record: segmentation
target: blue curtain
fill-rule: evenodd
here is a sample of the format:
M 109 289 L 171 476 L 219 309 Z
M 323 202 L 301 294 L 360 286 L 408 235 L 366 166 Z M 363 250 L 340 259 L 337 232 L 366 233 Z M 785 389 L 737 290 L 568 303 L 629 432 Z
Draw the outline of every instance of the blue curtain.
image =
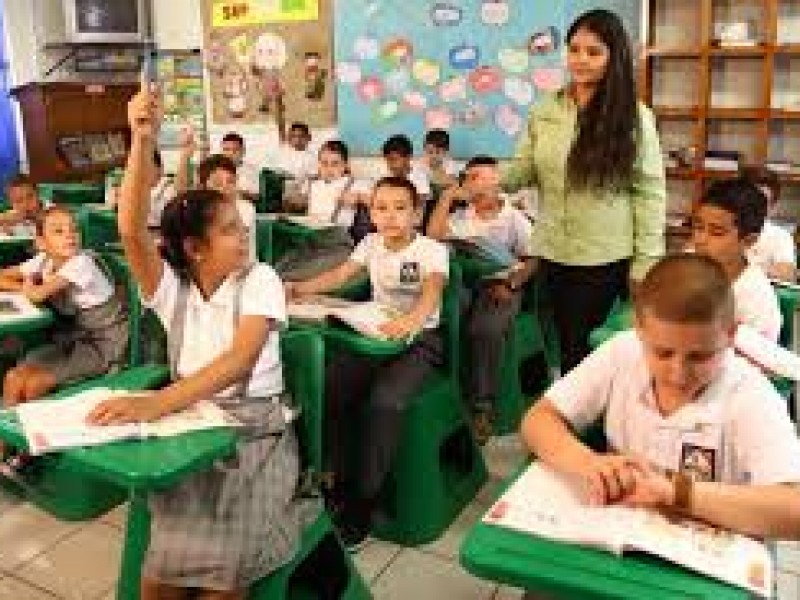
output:
M 9 95 L 10 70 L 7 58 L 5 43 L 6 38 L 3 23 L 2 13 L 0 10 L 0 185 L 4 186 L 6 180 L 11 176 L 17 173 L 19 169 L 19 160 L 16 125 L 12 108 L 12 100 Z

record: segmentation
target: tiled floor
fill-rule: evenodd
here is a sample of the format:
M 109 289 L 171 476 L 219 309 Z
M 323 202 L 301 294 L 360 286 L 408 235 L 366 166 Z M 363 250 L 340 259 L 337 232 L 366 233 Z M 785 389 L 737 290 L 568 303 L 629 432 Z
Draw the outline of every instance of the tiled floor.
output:
M 0 600 L 113 600 L 114 585 L 120 558 L 125 512 L 123 507 L 92 523 L 65 524 L 0 492 Z M 355 558 L 363 577 L 369 582 L 376 600 L 516 600 L 521 596 L 520 591 L 486 582 L 473 577 L 460 568 L 456 558 L 460 542 L 465 532 L 488 506 L 502 478 L 521 461 L 522 452 L 515 438 L 503 438 L 488 444 L 486 455 L 492 477 L 472 504 L 467 507 L 441 539 L 414 550 L 372 540 Z M 779 549 L 779 599 L 796 600 L 800 598 L 800 544 L 780 544 Z

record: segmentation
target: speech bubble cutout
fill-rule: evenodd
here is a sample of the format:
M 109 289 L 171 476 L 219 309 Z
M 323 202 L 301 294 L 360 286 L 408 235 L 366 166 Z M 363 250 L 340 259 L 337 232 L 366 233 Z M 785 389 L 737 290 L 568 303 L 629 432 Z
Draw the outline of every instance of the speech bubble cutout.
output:
M 532 83 L 523 79 L 515 77 L 511 77 L 506 79 L 503 85 L 503 90 L 505 95 L 519 105 L 529 105 L 532 101 L 534 92 Z
M 357 63 L 344 61 L 337 64 L 336 69 L 336 76 L 338 81 L 343 84 L 354 85 L 360 81 L 362 77 L 362 73 L 360 65 Z
M 530 54 L 535 55 L 545 55 L 556 51 L 560 46 L 560 31 L 554 26 L 548 26 L 548 27 L 531 35 L 528 42 L 528 49 Z
M 498 62 L 502 69 L 510 73 L 521 74 L 527 70 L 529 63 L 529 54 L 523 50 L 511 48 L 503 48 L 498 53 Z
M 459 70 L 472 70 L 478 66 L 480 57 L 480 50 L 478 46 L 466 44 L 452 47 L 449 53 L 449 62 L 452 68 Z
M 410 110 L 416 112 L 422 112 L 427 106 L 427 99 L 425 95 L 420 92 L 415 90 L 412 90 L 405 93 L 402 98 L 404 106 Z
M 377 58 L 379 54 L 379 43 L 377 39 L 365 36 L 361 36 L 354 41 L 353 48 L 353 54 L 356 59 L 361 60 L 373 60 Z
M 531 78 L 534 85 L 538 90 L 552 92 L 559 90 L 563 87 L 564 78 L 564 74 L 561 69 L 553 68 L 539 68 L 534 71 Z
M 463 77 L 455 77 L 441 83 L 439 87 L 439 94 L 442 100 L 447 103 L 465 100 L 467 92 L 466 79 Z
M 455 26 L 462 22 L 463 16 L 463 10 L 458 6 L 449 2 L 437 2 L 430 8 L 430 18 L 432 23 L 436 26 L 444 27 L 445 26 Z
M 486 120 L 488 113 L 486 106 L 478 102 L 468 102 L 460 112 L 458 115 L 458 120 L 465 125 L 473 127 L 480 125 Z
M 523 126 L 523 117 L 510 105 L 504 104 L 497 108 L 494 115 L 494 122 L 498 129 L 509 137 L 514 137 L 519 134 Z
M 453 120 L 452 114 L 449 109 L 443 107 L 431 108 L 425 112 L 425 124 L 427 129 L 449 129 Z
M 396 67 L 409 64 L 411 60 L 413 52 L 413 47 L 410 41 L 404 38 L 397 37 L 390 40 L 385 44 L 381 52 L 381 57 L 387 66 L 392 67 Z
M 483 94 L 487 94 L 495 92 L 499 90 L 501 86 L 502 77 L 499 69 L 489 66 L 483 66 L 476 69 L 469 74 L 468 79 L 470 85 L 476 93 Z
M 373 111 L 373 116 L 376 120 L 384 122 L 392 120 L 398 115 L 400 107 L 398 101 L 391 99 L 377 105 Z
M 384 78 L 384 82 L 388 93 L 399 96 L 409 88 L 411 83 L 411 75 L 408 69 L 397 69 L 387 74 Z
M 439 64 L 431 59 L 417 59 L 413 64 L 412 71 L 413 76 L 420 84 L 427 86 L 433 86 L 438 83 L 441 75 L 441 69 Z
M 380 100 L 384 94 L 384 88 L 383 83 L 377 76 L 370 76 L 363 79 L 357 86 L 357 92 L 362 101 L 369 102 Z
M 510 14 L 510 8 L 507 0 L 482 0 L 481 5 L 481 19 L 484 24 L 494 26 L 501 26 L 508 22 Z

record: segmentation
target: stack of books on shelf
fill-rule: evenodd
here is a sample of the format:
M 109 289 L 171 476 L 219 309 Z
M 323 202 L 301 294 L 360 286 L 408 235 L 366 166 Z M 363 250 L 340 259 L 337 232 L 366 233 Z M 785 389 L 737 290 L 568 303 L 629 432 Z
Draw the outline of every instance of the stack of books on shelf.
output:
M 713 150 L 709 150 L 705 152 L 704 164 L 704 169 L 714 171 L 739 171 L 740 155 L 738 151 Z

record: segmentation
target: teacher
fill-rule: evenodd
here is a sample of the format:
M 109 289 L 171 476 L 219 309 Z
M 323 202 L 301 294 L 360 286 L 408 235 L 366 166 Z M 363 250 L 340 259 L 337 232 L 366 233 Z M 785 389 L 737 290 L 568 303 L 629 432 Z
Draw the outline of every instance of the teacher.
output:
M 589 353 L 588 338 L 591 330 L 602 324 L 617 297 L 627 295 L 628 284 L 641 280 L 650 266 L 665 253 L 666 185 L 658 136 L 652 111 L 637 101 L 630 44 L 619 16 L 606 10 L 593 10 L 580 15 L 567 32 L 569 84 L 559 92 L 548 95 L 531 108 L 525 137 L 521 142 L 512 165 L 504 177 L 504 187 L 511 191 L 524 187 L 538 187 L 539 210 L 533 236 L 533 250 L 541 259 L 541 277 L 552 306 L 561 349 L 561 373 L 567 373 Z

